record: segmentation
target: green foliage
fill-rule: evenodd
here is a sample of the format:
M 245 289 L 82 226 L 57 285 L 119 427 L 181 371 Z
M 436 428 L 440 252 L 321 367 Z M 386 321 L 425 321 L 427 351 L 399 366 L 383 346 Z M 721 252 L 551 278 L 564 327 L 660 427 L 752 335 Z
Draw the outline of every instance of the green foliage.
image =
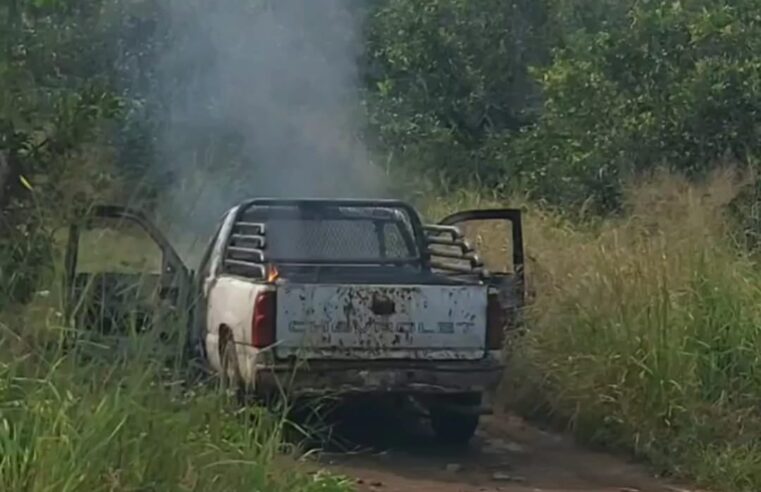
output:
M 664 165 L 699 176 L 722 159 L 745 160 L 756 153 L 759 74 L 757 1 L 702 0 L 697 2 L 584 0 L 574 1 L 469 2 L 462 0 L 378 0 L 367 11 L 362 63 L 364 105 L 369 119 L 368 144 L 392 168 L 430 176 L 447 184 L 465 182 L 509 192 L 519 189 L 561 205 L 577 205 L 590 201 L 601 211 L 621 206 L 621 183 L 628 177 Z M 0 10 L 0 21 L 10 27 L 0 35 L 5 49 L 0 60 L 0 80 L 5 100 L 0 106 L 2 147 L 35 149 L 43 141 L 56 156 L 87 139 L 88 130 L 100 130 L 117 150 L 116 161 L 132 182 L 142 182 L 158 160 L 157 136 L 168 129 L 170 101 L 188 96 L 204 82 L 203 67 L 193 60 L 210 59 L 204 39 L 178 39 L 194 30 L 175 31 L 161 1 L 103 0 L 90 3 L 15 0 Z M 170 143 L 163 149 L 189 156 L 218 154 L 216 161 L 242 161 L 241 137 L 226 121 L 216 121 L 210 113 L 202 128 L 174 133 L 188 134 L 187 141 Z M 200 49 L 203 57 L 182 52 L 168 60 L 159 58 L 175 43 Z M 102 117 L 112 118 L 118 92 L 124 119 L 114 128 L 103 127 Z M 93 112 L 61 109 L 73 97 L 89 98 Z M 155 192 L 172 183 L 173 176 L 158 174 L 148 180 Z M 71 116 L 64 132 L 55 123 L 61 110 Z
M 60 219 L 65 209 L 62 198 L 66 193 L 60 183 L 68 170 L 72 154 L 95 140 L 104 121 L 116 118 L 121 112 L 121 100 L 110 86 L 109 62 L 98 40 L 98 32 L 102 33 L 101 12 L 104 2 L 91 2 L 85 5 L 59 1 L 31 2 L 12 0 L 5 9 L 0 9 L 0 23 L 8 28 L 0 31 L 0 43 L 4 48 L 0 53 L 0 150 L 9 169 L 0 187 L 0 299 L 18 302 L 29 301 L 40 278 L 52 265 L 51 228 L 46 213 L 53 210 Z M 84 174 L 79 177 L 85 181 L 89 176 Z
M 369 36 L 366 59 L 367 104 L 377 147 L 389 155 L 389 163 L 453 181 L 527 192 L 565 207 L 591 204 L 599 211 L 618 209 L 622 204 L 622 183 L 633 176 L 666 166 L 695 177 L 703 176 L 724 161 L 746 162 L 759 152 L 757 132 L 761 82 L 758 1 L 709 0 L 690 2 L 655 0 L 646 2 L 593 0 L 518 3 L 441 1 L 414 2 L 391 0 L 380 2 L 369 22 Z
M 241 410 L 210 386 L 190 386 L 180 372 L 168 371 L 156 362 L 156 340 L 128 341 L 132 348 L 128 354 L 117 355 L 112 347 L 82 343 L 66 353 L 32 343 L 28 331 L 16 333 L 4 325 L 0 343 L 4 354 L 13 350 L 19 357 L 0 356 L 0 489 L 11 491 L 175 490 L 179 491 L 244 490 L 267 492 L 348 492 L 352 488 L 347 480 L 323 473 L 310 474 L 297 463 L 295 450 L 284 442 L 283 433 L 288 424 L 283 418 L 256 407 Z M 20 348 L 15 340 L 24 339 L 26 346 Z
M 761 488 L 761 449 L 757 441 L 761 426 L 757 402 L 761 394 L 760 362 L 761 338 L 761 278 L 756 261 L 727 238 L 731 231 L 725 217 L 727 204 L 734 202 L 740 189 L 734 175 L 721 173 L 698 185 L 680 176 L 661 173 L 646 182 L 629 183 L 624 198 L 629 214 L 582 223 L 526 201 L 508 202 L 498 196 L 462 191 L 424 200 L 431 219 L 472 207 L 522 206 L 524 213 L 524 237 L 528 250 L 527 276 L 531 302 L 526 312 L 527 330 L 511 340 L 504 399 L 512 408 L 564 430 L 571 429 L 582 441 L 635 454 L 656 467 L 659 472 L 684 478 L 715 491 L 750 492 Z M 481 241 L 496 232 L 487 226 L 480 228 L 474 238 L 485 261 L 505 255 L 498 239 Z
M 606 220 L 591 228 L 575 225 L 541 212 L 530 213 L 526 233 L 535 261 L 529 274 L 536 284 L 537 298 L 528 315 L 531 328 L 512 351 L 512 398 L 522 410 L 554 419 L 561 425 L 570 425 L 582 439 L 636 453 L 667 472 L 689 477 L 714 490 L 751 491 L 761 488 L 761 449 L 754 438 L 761 432 L 761 416 L 756 405 L 761 393 L 760 363 L 761 339 L 761 278 L 756 264 L 728 240 L 723 209 L 736 192 L 729 179 L 716 179 L 708 186 L 691 186 L 684 180 L 660 175 L 649 184 L 632 187 L 625 197 L 632 216 Z
M 609 210 L 620 205 L 620 185 L 629 177 L 665 165 L 694 176 L 703 175 L 723 159 L 744 161 L 759 152 L 758 115 L 761 108 L 761 64 L 760 51 L 761 19 L 757 14 L 760 3 L 753 0 L 738 2 L 706 0 L 697 2 L 663 1 L 638 2 L 627 6 L 626 22 L 602 23 L 572 32 L 556 50 L 552 64 L 535 72 L 542 85 L 545 101 L 539 122 L 518 140 L 512 150 L 523 182 L 542 196 L 548 196 L 561 203 L 581 203 L 591 197 L 597 205 Z
M 32 219 L 15 226 L 11 235 L 0 239 L 0 310 L 5 309 L 14 304 L 25 304 L 31 301 L 35 293 L 40 286 L 43 279 L 47 280 L 52 270 L 52 238 L 48 236 L 45 228 Z
M 747 251 L 757 254 L 761 251 L 761 180 L 755 179 L 750 183 L 745 185 L 737 196 L 730 205 L 728 212 L 728 218 L 732 221 L 735 231 L 734 240 Z
M 494 184 L 505 174 L 491 163 L 482 161 L 489 155 L 489 142 L 496 136 L 503 138 L 532 120 L 532 112 L 537 106 L 538 89 L 526 70 L 530 64 L 541 63 L 548 53 L 541 41 L 546 20 L 545 3 L 533 1 L 505 3 L 500 1 L 474 2 L 463 0 L 426 1 L 390 0 L 380 3 L 369 19 L 365 66 L 368 106 L 372 131 L 379 140 L 378 149 L 391 153 L 395 161 L 418 170 L 443 175 L 448 178 L 472 181 L 474 174 Z
M 623 186 L 633 177 L 669 167 L 697 180 L 728 161 L 757 165 L 761 96 L 761 0 L 521 0 L 516 2 L 451 0 L 375 0 L 368 9 L 361 61 L 361 96 L 368 122 L 366 143 L 401 183 L 399 191 L 426 200 L 437 191 L 447 193 L 446 208 L 473 198 L 462 188 L 486 190 L 490 202 L 518 192 L 567 209 L 602 212 L 635 209 L 629 223 L 603 221 L 594 235 L 553 219 L 549 231 L 526 239 L 538 259 L 540 303 L 532 321 L 535 327 L 518 359 L 532 393 L 586 437 L 629 448 L 669 468 L 733 490 L 759 490 L 761 452 L 749 436 L 761 432 L 761 423 L 754 406 L 759 397 L 758 271 L 753 261 L 727 246 L 726 231 L 688 229 L 709 218 L 648 203 L 653 211 L 644 214 Z M 8 0 L 0 7 L 0 151 L 8 157 L 10 173 L 0 193 L 0 310 L 31 299 L 52 267 L 54 230 L 77 200 L 87 200 L 115 181 L 128 198 L 146 181 L 153 197 L 165 196 L 179 177 L 207 184 L 209 167 L 226 187 L 226 197 L 247 193 L 252 159 L 261 144 L 218 108 L 223 88 L 213 87 L 214 45 L 205 35 L 201 3 L 177 2 L 189 9 L 182 21 L 167 18 L 167 0 Z M 343 490 L 340 479 L 297 475 L 272 479 L 268 473 L 280 429 L 260 418 L 256 437 L 208 393 L 186 400 L 157 387 L 156 370 L 121 366 L 120 379 L 84 380 L 88 370 L 40 365 L 49 373 L 31 374 L 17 362 L 0 363 L 0 413 L 23 407 L 0 425 L 0 489 L 92 490 L 112 482 L 115 488 L 219 488 L 219 480 L 235 489 L 300 490 Z M 732 203 L 743 244 L 757 250 L 761 220 L 758 211 L 759 186 L 756 182 Z M 176 177 L 163 172 L 161 150 L 174 156 Z M 246 13 L 254 20 L 264 2 L 254 2 Z M 172 105 L 189 106 L 178 122 Z M 180 135 L 158 149 L 158 137 Z M 203 170 L 188 177 L 186 161 Z
M 368 42 L 371 70 L 368 77 L 378 95 L 388 100 L 394 109 L 403 109 L 403 116 L 420 117 L 424 126 L 435 125 L 453 130 L 460 139 L 467 141 L 482 138 L 487 131 L 514 130 L 523 126 L 529 105 L 526 96 L 532 93 L 532 81 L 526 72 L 526 65 L 540 60 L 540 54 L 531 51 L 532 39 L 538 38 L 544 12 L 539 2 L 515 2 L 510 5 L 495 1 L 477 4 L 462 0 L 415 2 L 392 0 L 387 2 L 375 13 Z

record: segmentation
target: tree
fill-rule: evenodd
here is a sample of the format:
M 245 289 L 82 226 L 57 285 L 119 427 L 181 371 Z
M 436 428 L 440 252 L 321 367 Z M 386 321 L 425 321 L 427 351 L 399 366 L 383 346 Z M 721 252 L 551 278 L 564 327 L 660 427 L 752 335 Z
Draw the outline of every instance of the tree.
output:
M 415 166 L 419 170 L 440 173 L 453 180 L 472 179 L 476 168 L 480 177 L 494 183 L 500 181 L 499 170 L 482 161 L 491 157 L 483 148 L 487 142 L 505 138 L 532 122 L 540 100 L 538 87 L 528 72 L 529 65 L 542 63 L 549 54 L 545 42 L 548 18 L 544 2 L 532 1 L 505 2 L 497 0 L 474 2 L 466 0 L 387 0 L 379 2 L 368 21 L 368 38 L 364 63 L 371 134 L 378 139 L 377 147 L 393 150 L 403 164 Z
M 27 301 L 34 290 L 41 272 L 52 263 L 51 234 L 49 223 L 38 211 L 60 209 L 60 198 L 63 191 L 58 185 L 61 176 L 66 170 L 68 155 L 91 139 L 102 121 L 111 118 L 119 112 L 119 99 L 110 88 L 103 63 L 98 64 L 95 55 L 102 46 L 94 30 L 103 5 L 95 1 L 83 6 L 77 2 L 11 0 L 0 12 L 0 23 L 8 28 L 0 31 L 0 40 L 5 49 L 0 52 L 0 151 L 3 157 L 0 203 L 0 294 L 0 301 Z M 42 200 L 49 201 L 51 206 L 43 208 Z
M 542 195 L 561 203 L 580 203 L 590 198 L 603 210 L 620 206 L 619 193 L 621 182 L 630 176 L 665 166 L 699 177 L 713 167 L 719 159 L 748 160 L 761 150 L 758 137 L 761 106 L 761 20 L 757 13 L 761 3 L 756 0 L 731 1 L 705 0 L 688 2 L 651 0 L 627 5 L 624 22 L 604 22 L 572 31 L 555 52 L 552 64 L 536 71 L 545 99 L 540 119 L 512 148 L 522 182 Z

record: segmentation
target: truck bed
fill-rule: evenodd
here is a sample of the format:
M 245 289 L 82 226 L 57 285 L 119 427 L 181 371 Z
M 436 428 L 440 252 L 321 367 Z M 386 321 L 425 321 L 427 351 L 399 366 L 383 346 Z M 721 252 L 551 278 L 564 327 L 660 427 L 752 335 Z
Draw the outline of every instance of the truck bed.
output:
M 465 285 L 479 285 L 478 279 L 466 276 L 455 278 L 451 276 L 414 268 L 365 266 L 353 267 L 314 267 L 280 266 L 279 269 L 281 278 L 288 282 L 297 283 L 349 284 L 362 285 L 366 284 L 383 285 L 387 284 L 400 285 L 440 285 L 444 286 Z

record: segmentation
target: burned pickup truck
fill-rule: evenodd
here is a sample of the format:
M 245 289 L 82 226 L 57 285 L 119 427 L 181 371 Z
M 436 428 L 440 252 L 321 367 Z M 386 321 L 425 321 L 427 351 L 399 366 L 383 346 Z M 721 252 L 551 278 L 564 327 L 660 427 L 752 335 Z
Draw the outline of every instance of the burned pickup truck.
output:
M 477 428 L 479 416 L 488 409 L 482 397 L 496 387 L 502 374 L 504 335 L 516 325 L 524 300 L 523 253 L 520 211 L 509 209 L 475 210 L 453 214 L 435 225 L 424 225 L 417 211 L 404 202 L 388 200 L 309 200 L 251 199 L 232 208 L 223 216 L 195 272 L 188 270 L 167 240 L 139 212 L 117 207 L 97 207 L 90 216 L 139 225 L 158 246 L 163 257 L 151 275 L 100 271 L 82 272 L 78 267 L 79 235 L 91 225 L 86 221 L 71 227 L 67 260 L 67 281 L 72 315 L 84 325 L 105 328 L 102 313 L 108 311 L 110 320 L 118 319 L 119 306 L 126 306 L 125 295 L 146 299 L 138 317 L 146 324 L 157 311 L 179 313 L 192 312 L 188 336 L 193 351 L 227 383 L 260 396 L 285 393 L 300 396 L 331 394 L 411 397 L 427 411 L 437 436 L 451 443 L 466 443 Z M 505 224 L 504 271 L 489 273 L 463 233 L 461 225 L 479 220 Z M 128 289 L 131 282 L 147 283 L 148 287 Z

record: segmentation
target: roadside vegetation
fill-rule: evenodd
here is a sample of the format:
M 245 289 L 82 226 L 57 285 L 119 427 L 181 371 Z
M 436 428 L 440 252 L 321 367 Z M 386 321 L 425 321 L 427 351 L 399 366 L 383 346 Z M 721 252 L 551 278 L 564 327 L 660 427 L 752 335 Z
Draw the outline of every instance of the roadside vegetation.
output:
M 419 203 L 432 219 L 465 207 L 509 204 L 524 207 L 531 301 L 525 333 L 510 342 L 512 361 L 503 395 L 513 409 L 573 430 L 582 440 L 636 454 L 668 473 L 689 477 L 718 491 L 761 491 L 761 417 L 757 403 L 761 394 L 761 270 L 758 265 L 759 231 L 758 133 L 761 104 L 761 3 L 757 0 L 642 1 L 592 0 L 468 1 L 371 0 L 349 10 L 361 26 L 357 80 L 361 123 L 331 129 L 360 139 L 384 188 Z M 205 92 L 214 29 L 203 25 L 204 14 L 175 20 L 172 0 L 9 0 L 0 5 L 0 292 L 0 490 L 349 490 L 341 478 L 306 473 L 299 461 L 299 450 L 282 439 L 287 422 L 254 409 L 243 412 L 210 386 L 191 383 L 174 354 L 166 354 L 148 339 L 134 340 L 124 353 L 114 354 L 95 343 L 63 347 L 70 325 L 62 316 L 57 293 L 61 228 L 87 204 L 105 200 L 139 205 L 169 224 L 195 227 L 179 232 L 204 238 L 222 203 L 248 193 L 269 165 L 248 141 L 252 128 L 220 111 L 216 93 Z M 230 18 L 261 15 L 271 1 L 233 4 Z M 173 102 L 183 98 L 193 101 L 193 122 L 179 121 Z M 182 217 L 163 207 L 166 197 L 186 197 Z M 197 184 L 225 188 L 210 199 L 193 191 Z M 188 0 L 189 12 L 205 13 L 205 0 Z M 491 243 L 493 231 L 481 233 L 481 243 Z
M 761 391 L 758 381 L 761 343 L 761 276 L 755 255 L 749 252 L 730 211 L 744 182 L 735 172 L 722 171 L 697 184 L 677 175 L 660 173 L 626 187 L 622 216 L 578 220 L 519 200 L 505 201 L 474 193 L 462 193 L 454 203 L 447 199 L 430 207 L 433 217 L 457 208 L 479 206 L 524 205 L 531 305 L 526 313 L 526 330 L 510 339 L 511 361 L 500 396 L 504 405 L 560 429 L 570 430 L 586 443 L 634 454 L 653 464 L 661 473 L 691 478 L 713 490 L 756 491 L 761 483 L 761 450 L 757 441 L 761 426 L 757 404 Z M 505 243 L 501 232 L 479 227 L 469 235 L 478 243 L 497 245 Z M 504 259 L 504 250 L 485 250 L 486 262 Z
M 64 316 L 60 288 L 60 244 L 55 242 L 53 267 L 27 305 L 13 304 L 0 311 L 0 489 L 10 491 L 119 491 L 123 490 L 337 492 L 354 490 L 349 480 L 319 472 L 306 456 L 307 449 L 300 445 L 313 435 L 287 420 L 284 412 L 270 412 L 258 407 L 246 408 L 186 358 L 183 326 L 116 337 L 102 333 L 76 330 Z M 147 262 L 155 263 L 157 253 L 148 239 L 132 237 L 132 242 L 105 236 L 82 252 L 85 269 L 117 265 L 130 272 Z M 101 254 L 104 249 L 115 255 L 127 253 L 116 261 Z M 168 344 L 160 333 L 177 333 Z
M 176 344 L 169 346 L 149 334 L 136 335 L 116 346 L 108 340 L 82 336 L 72 343 L 73 333 L 52 306 L 39 302 L 24 313 L 4 313 L 0 322 L 0 489 L 10 491 L 113 491 L 126 490 L 336 492 L 352 491 L 352 481 L 316 472 L 315 467 L 302 460 L 304 450 L 297 445 L 306 434 L 280 416 L 256 407 L 243 408 L 212 382 L 194 378 L 181 359 L 183 355 Z
M 533 221 L 530 238 L 536 262 L 536 299 L 529 315 L 530 331 L 514 353 L 514 399 L 524 411 L 570 425 L 584 440 L 633 452 L 651 461 L 664 471 L 691 477 L 718 490 L 757 490 L 761 484 L 761 448 L 756 437 L 761 431 L 761 416 L 758 412 L 761 335 L 761 275 L 755 257 L 737 244 L 727 207 L 737 193 L 737 180 L 725 173 L 700 184 L 691 184 L 683 178 L 660 174 L 624 193 L 627 214 L 583 227 L 571 226 L 563 221 L 547 223 L 552 216 Z

